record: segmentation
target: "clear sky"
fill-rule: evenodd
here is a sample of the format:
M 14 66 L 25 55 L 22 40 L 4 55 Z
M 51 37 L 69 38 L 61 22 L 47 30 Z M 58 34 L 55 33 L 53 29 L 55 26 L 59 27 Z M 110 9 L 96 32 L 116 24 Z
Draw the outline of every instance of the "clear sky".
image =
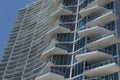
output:
M 13 24 L 15 20 L 19 9 L 23 8 L 23 6 L 24 8 L 26 4 L 27 6 L 27 4 L 32 2 L 36 0 L 0 0 L 0 57 L 3 52 L 3 50 L 6 45 L 8 40 L 9 34 L 13 26 Z

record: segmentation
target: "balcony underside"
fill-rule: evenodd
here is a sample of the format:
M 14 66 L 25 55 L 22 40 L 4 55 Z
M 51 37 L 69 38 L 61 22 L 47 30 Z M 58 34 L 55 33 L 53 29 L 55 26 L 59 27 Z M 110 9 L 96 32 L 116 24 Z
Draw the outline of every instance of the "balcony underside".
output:
M 58 75 L 54 73 L 49 73 L 51 72 L 47 73 L 37 78 L 36 80 L 64 80 L 64 76 Z
M 95 19 L 89 21 L 86 25 L 89 26 L 93 26 L 100 25 L 104 26 L 106 24 L 115 20 L 117 20 L 117 16 L 111 11 L 109 12 L 104 14 L 95 18 Z
M 106 65 L 95 68 L 84 72 L 84 76 L 85 74 L 88 78 L 95 77 L 99 77 L 110 74 L 117 72 L 119 72 L 120 71 L 120 67 L 115 63 L 111 63 L 111 64 Z
M 102 7 L 97 5 L 98 6 L 89 7 L 80 11 L 81 16 L 84 17 L 89 15 L 93 15 L 98 14 L 102 12 L 106 11 L 106 9 Z
M 118 38 L 114 35 L 109 35 L 109 36 L 99 39 L 95 41 L 91 42 L 86 45 L 86 48 L 104 48 L 112 45 L 116 43 L 119 43 L 120 42 L 119 38 Z
M 52 14 L 49 16 L 52 18 L 56 18 L 62 15 L 71 15 L 72 13 L 72 11 L 66 9 L 62 7 L 63 8 L 60 8 Z
M 79 31 L 80 32 L 78 32 L 81 38 L 82 37 L 89 36 L 90 37 L 94 37 L 102 35 L 110 32 L 110 30 L 97 26 L 89 28 Z
M 111 59 L 112 57 L 112 56 L 106 53 L 98 51 L 94 51 L 92 52 L 88 52 L 84 54 L 76 55 L 76 58 L 79 62 L 84 61 L 91 63 L 93 63 L 104 60 Z
M 58 26 L 52 29 L 46 33 L 46 41 L 48 41 L 52 39 L 54 35 L 54 34 L 61 33 L 69 33 L 70 31 L 70 30 L 61 26 Z

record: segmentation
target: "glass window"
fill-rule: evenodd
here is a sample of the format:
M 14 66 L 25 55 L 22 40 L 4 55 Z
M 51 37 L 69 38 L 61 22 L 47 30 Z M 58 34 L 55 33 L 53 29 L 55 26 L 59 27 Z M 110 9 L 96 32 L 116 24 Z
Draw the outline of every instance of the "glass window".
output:
M 74 39 L 74 34 L 72 33 L 60 33 L 62 34 L 57 34 L 57 40 L 60 42 L 64 42 L 73 41 Z
M 73 44 L 71 43 L 58 43 L 60 44 L 56 44 L 56 48 L 57 47 L 67 50 L 68 52 L 72 52 L 73 48 Z
M 117 55 L 117 51 L 116 44 L 105 48 L 105 50 L 109 52 L 110 54 L 114 56 Z
M 60 17 L 60 21 L 65 22 L 71 22 L 76 21 L 76 15 L 64 15 Z
M 83 73 L 83 62 L 79 63 L 74 66 L 73 65 L 72 72 L 72 77 L 76 76 L 82 73 Z
M 71 63 L 71 55 L 53 55 L 52 62 L 56 65 L 70 65 Z
M 69 78 L 70 72 L 70 67 L 52 67 L 52 69 L 53 69 L 60 72 L 61 73 L 63 73 L 65 78 Z
M 77 5 L 78 0 L 63 0 L 63 4 L 66 6 L 75 5 Z
M 81 39 L 75 43 L 75 51 L 85 46 L 86 42 L 86 38 L 83 38 Z
M 75 31 L 75 23 L 67 23 L 65 24 L 60 24 L 60 26 L 70 29 L 70 31 Z

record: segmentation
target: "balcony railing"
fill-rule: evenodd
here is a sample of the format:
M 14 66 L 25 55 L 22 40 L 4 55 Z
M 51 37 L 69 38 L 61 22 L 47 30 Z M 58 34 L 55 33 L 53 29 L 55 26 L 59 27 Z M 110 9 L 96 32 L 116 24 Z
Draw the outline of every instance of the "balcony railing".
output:
M 97 51 L 102 52 L 107 54 L 114 55 L 112 52 L 104 49 L 86 49 L 84 50 L 80 50 L 79 53 L 78 51 L 76 55 L 85 54 L 91 52 Z
M 95 38 L 88 40 L 88 43 L 98 40 L 102 38 L 104 38 L 111 35 L 117 36 L 116 31 L 113 31 L 109 33 L 101 36 L 99 36 Z
M 114 10 L 108 10 L 104 12 L 95 16 L 90 18 L 88 16 L 88 22 L 95 19 L 108 13 L 113 12 L 114 14 Z
M 92 27 L 84 26 L 86 25 L 83 26 L 77 30 L 80 31 L 85 30 L 90 28 Z M 95 25 L 106 29 L 113 31 L 115 29 L 110 29 L 109 26 L 105 26 Z M 113 27 L 114 27 L 114 26 L 113 25 Z
M 89 66 L 85 67 L 86 72 L 87 71 L 101 66 L 107 65 L 113 63 L 117 63 L 117 59 L 111 59 L 113 60 L 104 61 L 99 63 L 93 64 Z

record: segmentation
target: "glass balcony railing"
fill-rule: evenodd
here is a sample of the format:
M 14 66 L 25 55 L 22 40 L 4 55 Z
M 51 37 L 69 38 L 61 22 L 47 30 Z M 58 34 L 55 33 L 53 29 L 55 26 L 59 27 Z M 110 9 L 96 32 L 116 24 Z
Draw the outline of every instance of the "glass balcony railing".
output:
M 107 29 L 111 31 L 116 30 L 113 28 L 114 26 L 115 25 L 111 26 L 103 26 L 97 25 L 95 26 L 101 27 Z M 90 28 L 92 27 L 84 26 L 86 25 L 83 26 L 77 30 L 80 31 L 85 30 Z
M 85 54 L 91 52 L 97 51 L 102 52 L 107 54 L 114 55 L 112 52 L 104 49 L 85 49 L 87 50 L 82 50 L 78 51 L 76 55 Z
M 114 10 L 109 10 L 107 11 L 106 11 L 93 17 L 88 17 L 88 22 L 93 20 L 97 18 L 106 14 L 112 12 L 114 13 Z
M 104 61 L 99 63 L 93 64 L 89 66 L 85 67 L 85 71 L 86 71 L 99 67 L 110 64 L 115 63 L 117 63 L 117 59 L 111 59 L 113 60 Z
M 116 31 L 113 31 L 107 34 L 103 35 L 102 35 L 92 39 L 88 40 L 87 43 L 88 43 L 98 40 L 102 38 L 104 38 L 111 35 L 117 36 Z

